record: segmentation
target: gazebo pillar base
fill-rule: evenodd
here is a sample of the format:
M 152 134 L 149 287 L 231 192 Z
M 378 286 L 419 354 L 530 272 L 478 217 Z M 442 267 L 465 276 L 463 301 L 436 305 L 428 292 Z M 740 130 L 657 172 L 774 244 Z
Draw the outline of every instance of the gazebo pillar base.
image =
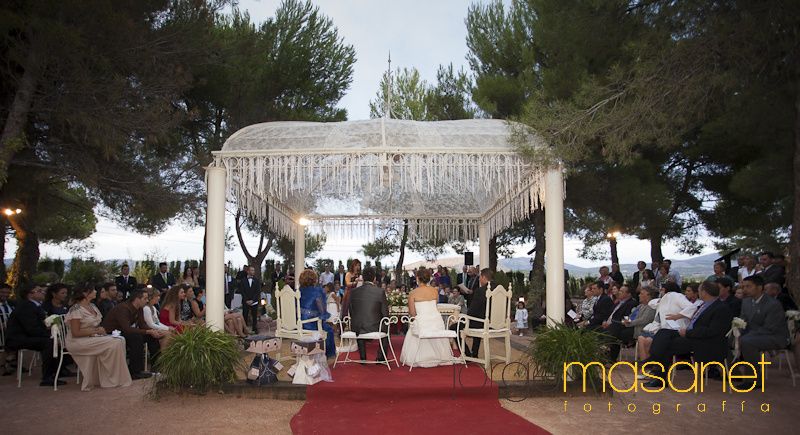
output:
M 489 246 L 490 238 L 488 234 L 488 230 L 485 224 L 480 224 L 478 228 L 479 244 L 479 265 L 481 269 L 489 267 L 490 258 L 489 251 Z
M 207 167 L 207 192 L 208 196 L 206 222 L 206 261 L 205 265 L 206 277 L 206 323 L 211 329 L 220 331 L 224 329 L 224 270 L 225 224 L 226 180 L 226 169 L 222 167 Z
M 563 323 L 565 315 L 564 266 L 564 185 L 561 165 L 549 170 L 545 177 L 545 227 L 546 249 L 546 291 L 547 325 L 552 326 L 558 323 Z

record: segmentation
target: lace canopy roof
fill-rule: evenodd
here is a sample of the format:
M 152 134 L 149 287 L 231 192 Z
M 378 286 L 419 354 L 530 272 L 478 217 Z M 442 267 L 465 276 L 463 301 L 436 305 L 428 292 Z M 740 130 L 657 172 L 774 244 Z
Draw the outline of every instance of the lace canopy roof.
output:
M 302 122 L 274 122 L 252 125 L 238 131 L 227 140 L 221 151 L 215 153 L 215 165 L 227 168 L 229 198 L 254 218 L 265 222 L 279 234 L 293 238 L 295 224 L 307 218 L 311 225 L 335 236 L 372 235 L 377 229 L 409 219 L 409 237 L 439 240 L 474 240 L 478 234 L 478 225 L 485 224 L 491 236 L 523 219 L 544 199 L 544 168 L 537 168 L 518 154 L 511 142 L 513 124 L 505 121 L 484 119 L 428 122 L 382 119 L 328 123 Z M 543 147 L 543 143 L 535 137 L 531 145 Z

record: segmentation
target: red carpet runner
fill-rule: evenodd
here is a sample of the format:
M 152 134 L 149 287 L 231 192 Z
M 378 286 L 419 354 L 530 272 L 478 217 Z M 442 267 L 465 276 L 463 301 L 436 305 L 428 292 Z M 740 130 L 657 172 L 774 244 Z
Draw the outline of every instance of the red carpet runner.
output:
M 497 385 L 485 378 L 481 366 L 471 364 L 465 368 L 447 366 L 432 368 L 415 368 L 410 374 L 407 367 L 401 365 L 399 370 L 394 364 L 390 373 L 385 366 L 350 363 L 332 369 L 334 382 L 322 382 L 308 387 L 306 403 L 290 422 L 294 434 L 333 434 L 362 435 L 379 433 L 384 434 L 445 434 L 452 433 L 475 434 L 547 434 L 548 432 L 500 406 Z M 393 338 L 393 346 L 399 359 L 402 346 L 402 337 Z M 367 350 L 368 359 L 375 359 L 377 344 L 373 343 Z M 357 358 L 357 352 L 350 356 Z

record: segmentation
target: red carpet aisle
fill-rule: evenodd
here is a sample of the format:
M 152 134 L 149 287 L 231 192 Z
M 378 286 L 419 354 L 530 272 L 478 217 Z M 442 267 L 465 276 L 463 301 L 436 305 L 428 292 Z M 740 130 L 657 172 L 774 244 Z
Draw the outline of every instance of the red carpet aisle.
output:
M 480 366 L 470 365 L 462 370 L 457 366 L 455 373 L 462 378 L 454 383 L 454 368 L 449 366 L 425 369 L 415 368 L 410 374 L 407 367 L 395 368 L 390 373 L 385 366 L 350 363 L 333 368 L 334 383 L 322 382 L 308 388 L 306 403 L 290 422 L 294 434 L 333 434 L 362 435 L 378 433 L 385 434 L 434 434 L 438 435 L 454 433 L 473 434 L 547 434 L 548 432 L 500 406 L 497 385 L 486 379 Z M 402 347 L 402 338 L 392 339 L 398 358 Z M 368 358 L 375 358 L 377 344 L 368 347 Z M 350 356 L 357 357 L 357 352 Z

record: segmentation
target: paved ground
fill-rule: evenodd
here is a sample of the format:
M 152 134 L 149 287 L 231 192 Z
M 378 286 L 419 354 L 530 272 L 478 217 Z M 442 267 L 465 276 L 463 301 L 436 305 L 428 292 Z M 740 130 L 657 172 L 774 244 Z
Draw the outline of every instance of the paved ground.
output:
M 303 406 L 303 401 L 285 401 L 242 398 L 228 395 L 212 394 L 205 396 L 167 396 L 158 401 L 145 398 L 148 380 L 135 381 L 131 388 L 81 392 L 74 378 L 57 392 L 38 386 L 37 368 L 32 377 L 25 376 L 22 389 L 17 389 L 14 376 L 0 377 L 0 420 L 4 434 L 94 433 L 139 434 L 147 430 L 162 433 L 202 433 L 223 434 L 259 430 L 272 434 L 290 433 L 289 420 Z M 755 428 L 777 433 L 796 433 L 799 390 L 792 387 L 785 365 L 783 371 L 771 367 L 766 393 L 726 394 L 719 392 L 708 392 L 698 395 L 690 393 L 629 393 L 606 397 L 591 396 L 528 398 L 518 402 L 501 400 L 503 406 L 555 434 L 607 433 L 617 434 L 635 431 L 646 433 L 716 433 L 737 434 L 752 433 Z M 515 358 L 528 339 L 514 337 Z M 769 403 L 770 413 L 763 413 L 760 409 L 761 403 Z M 679 372 L 678 383 L 689 378 L 686 372 Z M 630 384 L 630 379 L 623 376 L 614 382 Z M 698 412 L 697 406 L 705 403 L 706 413 Z M 653 413 L 653 405 L 660 405 L 660 414 Z M 637 406 L 634 412 L 628 412 L 629 403 Z M 592 405 L 591 413 L 583 410 L 587 404 Z M 723 399 L 726 403 L 725 413 L 721 409 Z M 711 386 L 721 386 L 713 380 Z M 610 401 L 613 410 L 607 410 Z M 499 343 L 492 347 L 500 350 Z

